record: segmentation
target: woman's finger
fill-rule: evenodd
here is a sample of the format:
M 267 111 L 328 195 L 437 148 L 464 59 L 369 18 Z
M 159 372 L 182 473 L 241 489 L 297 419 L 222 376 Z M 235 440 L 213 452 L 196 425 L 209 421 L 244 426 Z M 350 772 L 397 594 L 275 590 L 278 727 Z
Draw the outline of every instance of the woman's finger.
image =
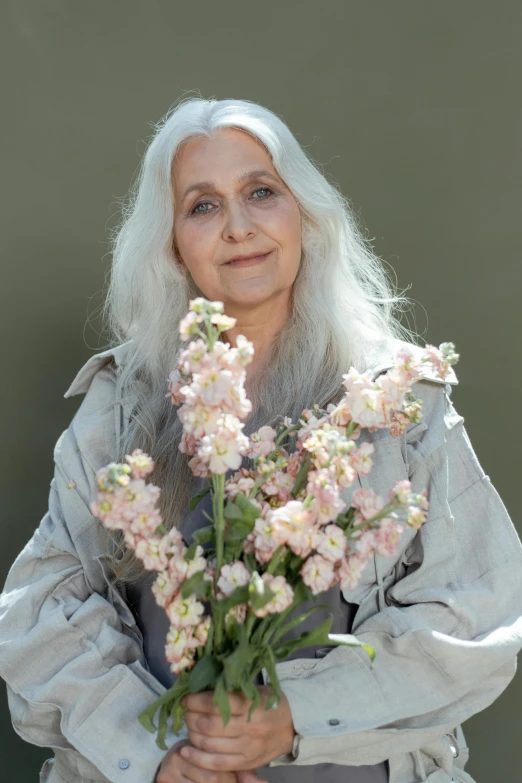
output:
M 231 754 L 209 753 L 192 746 L 187 745 L 180 750 L 181 757 L 192 764 L 205 770 L 235 772 L 239 770 L 252 769 L 252 762 L 245 762 L 245 756 L 237 754 Z
M 222 771 L 218 772 L 205 769 L 196 766 L 184 759 L 180 759 L 180 763 L 179 770 L 181 774 L 181 783 L 208 783 L 210 778 L 217 783 L 236 783 L 236 777 L 235 772 Z M 218 775 L 217 782 L 215 777 L 216 773 Z
M 210 736 L 229 737 L 238 737 L 245 733 L 246 719 L 240 716 L 232 716 L 226 726 L 224 725 L 220 715 L 212 715 L 199 712 L 195 712 L 186 710 L 184 714 L 184 720 L 189 731 L 193 731 Z
M 243 756 L 243 760 L 246 761 L 246 757 L 242 751 L 245 746 L 245 736 L 233 738 L 225 737 L 215 737 L 204 735 L 190 730 L 190 741 L 193 746 L 208 753 L 229 754 Z

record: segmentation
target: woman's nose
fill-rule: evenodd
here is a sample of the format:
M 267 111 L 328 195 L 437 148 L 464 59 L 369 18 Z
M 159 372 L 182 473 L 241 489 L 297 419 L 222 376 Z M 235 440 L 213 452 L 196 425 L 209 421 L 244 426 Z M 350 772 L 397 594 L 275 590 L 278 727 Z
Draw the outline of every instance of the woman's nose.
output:
M 246 206 L 237 202 L 233 202 L 227 207 L 225 224 L 223 228 L 223 239 L 228 240 L 233 239 L 237 241 L 241 241 L 250 236 L 254 236 L 256 232 L 256 226 Z

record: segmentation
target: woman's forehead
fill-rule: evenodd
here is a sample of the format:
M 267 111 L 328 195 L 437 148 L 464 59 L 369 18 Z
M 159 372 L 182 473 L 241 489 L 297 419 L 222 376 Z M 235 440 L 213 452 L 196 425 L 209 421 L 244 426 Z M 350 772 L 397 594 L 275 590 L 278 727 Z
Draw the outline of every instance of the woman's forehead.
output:
M 172 169 L 173 184 L 181 200 L 187 196 L 186 189 L 198 185 L 209 187 L 216 179 L 237 181 L 239 185 L 246 180 L 251 172 L 259 174 L 263 172 L 277 178 L 278 176 L 270 157 L 264 146 L 249 134 L 235 129 L 227 128 L 216 131 L 210 138 L 204 137 L 193 138 L 183 144 L 173 160 Z

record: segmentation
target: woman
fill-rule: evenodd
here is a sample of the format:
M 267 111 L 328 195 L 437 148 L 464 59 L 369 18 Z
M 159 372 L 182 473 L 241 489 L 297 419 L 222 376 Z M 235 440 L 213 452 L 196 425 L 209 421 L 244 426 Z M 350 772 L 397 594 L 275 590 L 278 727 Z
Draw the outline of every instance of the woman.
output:
M 40 781 L 124 781 L 128 783 L 249 783 L 258 777 L 272 781 L 337 783 L 471 781 L 464 768 L 468 753 L 460 723 L 492 703 L 512 680 L 522 639 L 522 547 L 505 508 L 481 467 L 450 397 L 454 374 L 444 383 L 428 376 L 413 389 L 423 400 L 423 419 L 396 439 L 383 429 L 373 433 L 375 466 L 363 484 L 383 493 L 399 479 L 410 478 L 415 490 L 428 489 L 431 515 L 420 531 L 405 536 L 395 558 L 374 557 L 354 591 L 330 591 L 328 599 L 343 633 L 351 630 L 377 650 L 374 664 L 357 648 L 324 649 L 277 664 L 284 697 L 277 711 L 258 709 L 248 724 L 244 699 L 233 696 L 233 718 L 224 729 L 207 694 L 187 696 L 184 732 L 168 736 L 169 752 L 162 752 L 136 718 L 173 680 L 163 654 L 167 615 L 151 600 L 150 573 L 90 515 L 96 469 L 140 446 L 157 462 L 153 479 L 161 488 L 164 519 L 188 533 L 203 520 L 186 510 L 197 485 L 180 450 L 181 424 L 166 394 L 166 380 L 179 352 L 178 324 L 196 295 L 223 302 L 237 324 L 223 337 L 233 345 L 239 333 L 254 342 L 255 360 L 247 369 L 247 392 L 254 406 L 244 430 L 247 434 L 286 415 L 296 420 L 304 408 L 340 400 L 342 375 L 352 365 L 377 375 L 393 364 L 394 354 L 408 336 L 395 320 L 394 309 L 404 300 L 392 295 L 379 262 L 358 231 L 347 202 L 313 165 L 283 122 L 269 110 L 247 101 L 187 99 L 159 123 L 113 244 L 113 270 L 106 304 L 115 347 L 89 359 L 66 394 L 86 393 L 76 416 L 57 442 L 49 511 L 10 569 L 0 603 L 0 673 L 6 682 L 13 725 L 23 739 L 55 750 L 42 769 Z

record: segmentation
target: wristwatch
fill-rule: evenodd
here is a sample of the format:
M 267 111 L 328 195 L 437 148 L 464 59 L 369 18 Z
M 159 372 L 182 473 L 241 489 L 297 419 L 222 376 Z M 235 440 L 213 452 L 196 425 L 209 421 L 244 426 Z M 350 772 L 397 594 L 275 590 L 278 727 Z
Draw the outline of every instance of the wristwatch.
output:
M 299 743 L 301 738 L 301 734 L 295 733 L 293 741 L 292 750 L 288 753 L 283 754 L 276 758 L 270 763 L 290 763 L 298 758 L 299 748 Z

